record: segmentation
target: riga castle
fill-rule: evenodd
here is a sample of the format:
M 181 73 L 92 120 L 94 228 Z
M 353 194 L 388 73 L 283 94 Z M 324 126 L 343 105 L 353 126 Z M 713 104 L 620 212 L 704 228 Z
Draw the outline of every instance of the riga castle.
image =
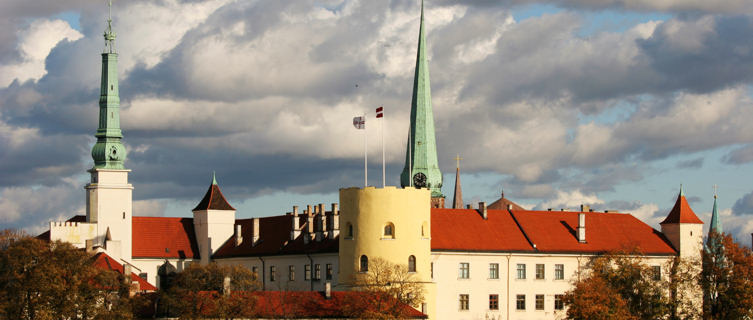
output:
M 528 211 L 503 196 L 491 203 L 463 204 L 458 169 L 451 208 L 447 208 L 442 190 L 443 182 L 438 165 L 422 5 L 410 118 L 410 129 L 400 187 L 346 187 L 339 189 L 339 203 L 289 207 L 291 211 L 274 216 L 238 219 L 231 199 L 225 198 L 215 176 L 194 209 L 184 217 L 158 217 L 134 216 L 132 210 L 132 192 L 119 118 L 118 57 L 114 45 L 116 36 L 108 19 L 102 63 L 99 121 L 91 154 L 94 161 L 86 186 L 86 216 L 74 216 L 66 222 L 51 222 L 49 230 L 39 237 L 69 242 L 80 248 L 104 253 L 159 289 L 171 273 L 179 272 L 191 264 L 243 265 L 257 274 L 264 290 L 322 291 L 327 287 L 342 291 L 354 290 L 350 282 L 354 274 L 369 270 L 369 261 L 378 258 L 406 266 L 425 287 L 425 302 L 415 307 L 433 319 L 561 319 L 566 316 L 562 295 L 571 288 L 571 282 L 592 257 L 611 251 L 638 249 L 658 279 L 667 276 L 666 263 L 677 256 L 691 260 L 699 269 L 703 235 L 703 223 L 690 208 L 681 187 L 675 204 L 657 230 L 628 213 L 596 212 L 583 206 L 577 211 Z M 700 309 L 700 288 L 688 295 Z

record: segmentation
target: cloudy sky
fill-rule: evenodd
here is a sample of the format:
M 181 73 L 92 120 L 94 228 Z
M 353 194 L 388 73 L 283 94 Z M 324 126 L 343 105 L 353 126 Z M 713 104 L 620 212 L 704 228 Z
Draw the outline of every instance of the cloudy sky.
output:
M 709 219 L 716 183 L 724 227 L 748 245 L 753 231 L 753 2 L 747 0 L 574 0 L 560 1 L 426 0 L 427 39 L 440 166 L 446 176 L 443 191 L 451 202 L 456 154 L 460 154 L 465 202 L 494 201 L 503 189 L 507 197 L 529 208 L 576 208 L 583 202 L 596 209 L 630 212 L 655 227 L 669 211 L 682 183 L 693 208 L 705 222 Z M 421 5 L 418 0 L 258 1 L 116 1 L 112 10 L 120 57 L 121 117 L 134 191 L 134 215 L 187 216 L 204 193 L 214 170 L 225 194 L 243 217 L 282 214 L 294 205 L 337 202 L 337 188 L 363 184 L 363 132 L 353 129 L 350 119 L 383 104 L 388 185 L 398 184 L 403 164 Z M 50 221 L 84 213 L 84 190 L 97 121 L 100 63 L 107 9 L 104 2 L 3 0 L 0 4 L 0 225 L 40 232 Z M 380 126 L 368 121 L 370 185 L 380 185 Z

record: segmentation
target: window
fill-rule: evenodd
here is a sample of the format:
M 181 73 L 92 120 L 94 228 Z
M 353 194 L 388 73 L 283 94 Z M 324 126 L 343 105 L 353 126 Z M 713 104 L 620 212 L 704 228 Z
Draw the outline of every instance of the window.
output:
M 310 264 L 306 264 L 304 270 L 304 280 L 310 280 L 311 278 L 311 266 Z
M 367 272 L 368 270 L 368 259 L 366 255 L 362 255 L 360 258 L 360 272 Z
M 497 294 L 490 294 L 489 297 L 489 310 L 499 310 L 499 298 Z
M 411 272 L 416 272 L 416 260 L 415 256 L 411 255 L 410 255 L 408 259 L 408 271 Z
M 469 263 L 460 263 L 459 266 L 459 271 L 458 278 L 461 279 L 468 279 L 469 277 Z
M 351 223 L 349 221 L 347 224 L 347 238 L 352 239 L 353 237 L 353 227 Z
M 434 277 L 434 273 L 433 262 L 431 262 L 430 265 L 430 275 L 433 280 Z
M 564 265 L 562 264 L 556 264 L 555 267 L 555 272 L 554 277 L 555 275 L 555 280 L 563 280 L 564 278 Z
M 289 265 L 289 281 L 295 281 L 295 266 L 293 265 Z
M 497 263 L 490 263 L 489 266 L 489 279 L 499 279 L 499 264 Z
M 537 294 L 535 297 L 535 309 L 538 310 L 544 310 L 544 295 L 542 294 Z
M 331 280 L 333 275 L 333 265 L 331 264 L 326 264 L 326 280 Z
M 148 274 L 146 273 L 141 273 L 140 272 L 139 277 L 145 280 L 147 280 L 148 276 Z
M 270 281 L 272 282 L 276 281 L 276 266 L 270 266 Z
M 394 224 L 393 224 L 390 222 L 388 222 L 384 227 L 383 237 L 386 238 L 390 238 L 394 239 L 395 235 L 394 234 Z
M 536 264 L 536 279 L 540 280 L 545 279 L 545 265 L 543 264 Z
M 314 279 L 316 280 L 320 280 L 321 278 L 321 265 L 319 264 L 315 264 L 314 269 Z
M 525 295 L 517 295 L 516 298 L 516 310 L 525 310 Z
M 469 295 L 467 294 L 460 294 L 459 297 L 459 310 L 469 310 Z
M 661 266 L 652 266 L 652 272 L 653 270 L 652 279 L 656 281 L 660 281 L 661 279 Z
M 252 269 L 253 278 L 254 280 L 258 279 L 258 268 L 257 266 L 253 266 Z
M 564 295 L 558 294 L 556 295 L 555 296 L 554 305 L 554 309 L 557 310 L 563 310 L 564 308 L 564 303 L 563 299 Z
M 428 231 L 428 224 L 425 220 L 422 224 L 421 229 L 421 236 L 425 238 L 426 238 L 429 236 Z
M 526 279 L 526 265 L 524 264 L 517 264 L 517 279 Z

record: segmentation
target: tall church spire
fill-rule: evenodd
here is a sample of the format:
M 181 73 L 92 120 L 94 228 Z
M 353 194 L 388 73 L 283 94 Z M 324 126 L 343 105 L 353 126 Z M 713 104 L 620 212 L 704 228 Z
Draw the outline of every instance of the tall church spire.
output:
M 713 231 L 720 234 L 724 231 L 723 230 L 719 217 L 717 206 L 717 195 L 715 190 L 714 197 L 714 201 L 713 205 L 711 221 L 710 220 L 709 234 Z
M 452 208 L 457 209 L 462 209 L 464 205 L 463 202 L 462 197 L 462 193 L 459 174 L 459 161 L 463 159 L 459 155 L 455 158 L 457 162 L 456 171 L 455 189 L 454 192 Z
M 444 196 L 441 191 L 443 177 L 438 166 L 431 96 L 429 70 L 426 49 L 423 1 L 422 2 L 418 46 L 411 106 L 410 131 L 406 154 L 405 166 L 401 175 L 401 186 L 428 187 L 431 191 L 433 205 L 443 207 L 444 203 Z
M 124 169 L 123 163 L 126 157 L 126 150 L 121 142 L 122 134 L 120 127 L 119 112 L 119 97 L 117 63 L 118 56 L 115 50 L 115 42 L 116 34 L 112 29 L 111 12 L 108 16 L 107 27 L 104 32 L 105 48 L 102 54 L 102 66 L 101 83 L 99 105 L 99 123 L 97 131 L 95 135 L 97 141 L 92 149 L 92 157 L 94 161 L 94 168 L 109 169 Z M 111 0 L 107 3 L 111 10 Z

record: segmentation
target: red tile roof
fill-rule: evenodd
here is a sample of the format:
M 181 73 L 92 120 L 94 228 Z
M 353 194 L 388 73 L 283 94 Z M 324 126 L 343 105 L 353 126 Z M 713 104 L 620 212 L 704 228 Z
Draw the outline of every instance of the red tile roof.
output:
M 225 258 L 243 256 L 252 256 L 284 254 L 323 253 L 334 252 L 338 252 L 339 248 L 338 237 L 329 237 L 319 242 L 313 239 L 307 244 L 304 243 L 303 234 L 306 230 L 301 231 L 301 235 L 294 240 L 290 240 L 290 233 L 292 229 L 292 215 L 283 215 L 258 218 L 260 234 L 256 246 L 253 245 L 253 219 L 240 219 L 236 220 L 236 225 L 240 224 L 242 229 L 241 234 L 243 239 L 240 245 L 236 245 L 234 236 L 224 243 L 213 256 L 213 258 Z M 299 215 L 299 226 L 305 226 L 307 219 L 307 215 Z
M 525 210 L 525 209 L 514 202 L 504 197 L 504 193 L 501 193 L 501 197 L 499 199 L 487 206 L 488 209 L 502 210 L 506 210 L 508 209 L 508 205 L 510 205 L 512 210 Z
M 703 222 L 698 218 L 690 207 L 686 200 L 685 196 L 680 193 L 673 208 L 665 219 L 660 224 L 678 223 L 682 223 L 703 224 Z
M 200 203 L 191 211 L 206 210 L 235 210 L 227 201 L 221 191 L 218 185 L 213 183 L 211 184 Z
M 450 209 L 432 208 L 431 213 L 431 244 L 432 250 L 481 251 L 534 251 L 512 218 L 506 210 L 488 210 L 488 220 L 484 220 L 478 210 L 472 209 Z
M 123 275 L 124 269 L 123 265 L 118 262 L 114 259 L 103 252 L 99 252 L 94 257 L 94 265 L 97 267 L 117 272 Z M 142 291 L 155 291 L 158 289 L 150 284 L 145 280 L 132 272 L 130 276 L 131 280 L 139 283 L 139 289 Z
M 194 230 L 193 219 L 189 218 L 155 217 L 132 217 L 132 256 L 135 258 L 176 258 L 199 259 L 199 252 Z
M 355 291 L 332 291 L 330 299 L 326 299 L 322 292 L 308 291 L 261 291 L 248 293 L 255 298 L 257 317 L 266 318 L 352 318 L 352 312 L 375 311 L 372 300 L 371 293 Z M 390 297 L 389 306 L 394 309 L 402 310 L 401 314 L 410 319 L 427 319 L 426 315 L 417 310 Z
M 585 212 L 586 243 L 579 243 L 576 237 L 579 212 L 547 211 L 514 211 L 512 212 L 531 242 L 539 252 L 553 252 L 574 253 L 578 252 L 597 253 L 612 251 L 626 251 L 637 250 L 645 254 L 672 255 L 677 253 L 661 233 L 629 214 L 617 213 Z
M 600 253 L 604 252 L 637 249 L 647 254 L 672 255 L 677 253 L 662 234 L 629 214 L 587 212 L 586 217 L 586 243 L 579 243 L 575 235 L 578 219 L 578 212 L 547 211 L 526 211 L 488 210 L 488 219 L 484 220 L 479 212 L 473 209 L 432 209 L 432 250 L 443 251 L 489 251 L 522 252 L 577 253 Z

